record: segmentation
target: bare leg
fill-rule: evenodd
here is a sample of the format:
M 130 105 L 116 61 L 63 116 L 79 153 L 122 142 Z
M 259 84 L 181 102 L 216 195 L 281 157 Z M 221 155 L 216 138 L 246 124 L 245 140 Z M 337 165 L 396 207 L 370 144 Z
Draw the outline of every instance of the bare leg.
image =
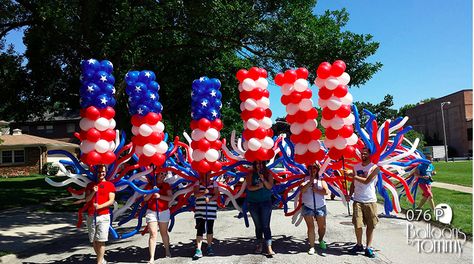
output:
M 362 245 L 362 237 L 363 231 L 362 227 L 358 228 L 355 228 L 356 239 L 357 241 L 357 245 Z
M 423 196 L 423 197 L 420 202 L 418 208 L 420 208 L 421 209 L 427 200 L 427 197 Z
M 326 217 L 324 216 L 320 216 L 322 217 L 315 217 L 318 227 L 318 233 L 319 239 L 317 240 L 321 241 L 323 240 L 326 230 Z
M 371 247 L 371 245 L 373 237 L 373 232 L 374 228 L 371 228 L 367 227 L 366 230 L 366 236 L 367 248 Z
M 213 238 L 213 234 L 207 234 L 207 241 L 208 247 L 211 247 L 212 246 Z
M 196 245 L 197 249 L 201 250 L 201 248 L 203 237 L 201 236 L 196 236 Z
M 304 216 L 304 220 L 305 220 L 307 226 L 307 230 L 308 240 L 311 248 L 314 247 L 315 239 L 315 227 L 314 223 L 313 216 Z
M 102 264 L 103 260 L 104 260 L 105 250 L 105 242 L 102 242 L 96 241 L 97 247 L 97 262 L 98 264 Z
M 158 227 L 157 222 L 150 222 L 149 224 L 148 222 L 149 234 L 149 250 L 150 256 L 149 263 L 153 263 L 155 258 L 156 241 L 157 237 L 157 229 Z
M 434 213 L 435 204 L 432 196 L 431 198 L 430 196 L 429 201 L 430 205 Z
M 165 256 L 167 257 L 171 257 L 170 248 L 170 241 L 168 231 L 168 222 L 159 222 L 159 228 L 165 250 Z

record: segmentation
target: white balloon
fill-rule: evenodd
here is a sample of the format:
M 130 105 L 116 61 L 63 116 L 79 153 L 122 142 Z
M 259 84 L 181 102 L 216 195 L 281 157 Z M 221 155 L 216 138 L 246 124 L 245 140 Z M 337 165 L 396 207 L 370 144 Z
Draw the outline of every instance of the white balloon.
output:
M 248 91 L 249 91 L 253 90 L 256 86 L 256 84 L 254 80 L 250 78 L 247 78 L 242 82 L 242 86 L 243 90 Z
M 192 152 L 192 157 L 194 161 L 200 161 L 205 158 L 205 153 L 202 151 L 197 149 Z
M 340 150 L 344 149 L 347 145 L 347 143 L 346 139 L 340 136 L 339 136 L 335 139 L 334 140 L 334 147 Z
M 139 128 L 136 126 L 132 126 L 132 129 L 131 130 L 133 135 L 135 135 L 135 136 L 139 134 Z
M 308 148 L 307 150 L 307 146 L 306 144 L 298 143 L 295 146 L 295 153 L 299 155 L 302 155 L 307 152 Z
M 293 91 L 293 87 L 289 84 L 283 84 L 281 87 L 281 93 L 284 95 L 290 95 Z
M 334 90 L 339 84 L 339 83 L 338 79 L 333 77 L 328 77 L 330 78 L 327 78 L 325 82 L 325 86 L 330 90 Z
M 320 120 L 322 126 L 325 128 L 329 127 L 330 125 L 329 120 L 327 120 L 323 118 L 321 118 L 321 122 Z
M 350 81 L 350 78 L 349 73 L 348 75 L 345 71 L 343 74 L 342 72 L 342 75 L 338 77 L 339 82 L 343 85 L 347 85 Z
M 239 92 L 242 92 L 243 91 L 242 84 L 239 84 L 238 87 Z
M 243 111 L 245 110 L 245 102 L 241 102 L 240 105 L 240 110 Z
M 116 125 L 116 121 L 113 119 L 111 119 L 109 125 L 109 127 L 107 128 L 111 129 L 115 129 Z
M 208 161 L 213 162 L 217 161 L 219 158 L 219 153 L 216 149 L 212 149 L 212 148 L 208 150 L 207 150 L 205 154 L 205 157 Z
M 324 141 L 324 146 L 325 144 L 326 148 L 330 149 L 331 148 L 334 146 L 334 141 L 326 138 Z
M 358 139 L 357 135 L 356 134 L 352 134 L 351 136 L 346 139 L 347 140 L 347 144 L 353 146 L 351 145 L 355 145 L 357 143 Z
M 95 150 L 100 153 L 104 153 L 108 151 L 110 146 L 108 141 L 101 139 L 102 140 L 98 140 L 95 144 Z
M 109 143 L 109 151 L 114 151 L 116 146 L 115 144 L 116 143 L 112 141 L 112 142 Z
M 330 120 L 330 125 L 333 129 L 337 130 L 341 129 L 344 125 L 344 121 L 343 119 L 338 117 L 334 117 L 334 118 Z
M 259 121 L 260 125 L 265 129 L 270 129 L 272 126 L 272 122 L 270 118 L 269 117 L 265 117 Z
M 299 105 L 297 104 L 290 103 L 286 106 L 286 110 L 289 115 L 292 115 L 296 113 L 299 109 Z
M 258 121 L 256 119 L 252 118 L 250 118 L 249 120 L 248 118 L 247 125 L 248 129 L 254 131 L 252 130 L 256 130 L 260 126 Z
M 308 81 L 305 79 L 297 79 L 294 84 L 294 89 L 299 92 L 301 92 L 305 91 L 308 88 L 309 84 L 308 86 Z
M 147 124 L 142 124 L 141 126 L 140 124 L 139 131 L 140 135 L 146 137 L 152 134 L 153 132 L 153 131 L 152 127 Z
M 110 124 L 110 121 L 109 123 L 108 119 L 101 117 L 96 120 L 94 124 L 95 128 L 100 131 L 104 131 L 108 129 Z
M 351 113 L 348 117 L 344 118 L 343 119 L 345 125 L 350 125 L 354 124 L 355 120 L 355 116 Z
M 321 108 L 327 107 L 327 100 L 324 100 L 320 98 L 319 97 L 318 104 Z
M 291 133 L 296 135 L 300 134 L 303 130 L 303 124 L 299 123 L 293 123 L 292 125 L 291 123 L 290 129 Z
M 258 139 L 254 138 L 251 138 L 248 142 L 248 148 L 253 151 L 254 151 L 258 150 L 261 146 L 261 144 Z
M 96 122 L 87 118 L 82 118 L 80 121 L 79 125 L 82 130 L 85 131 L 86 131 L 94 127 L 95 123 Z
M 334 111 L 340 108 L 342 104 L 342 103 L 338 97 L 332 96 L 331 98 L 327 100 L 327 106 L 330 110 Z
M 316 120 L 312 119 L 310 119 L 306 121 L 303 125 L 304 130 L 308 131 L 310 132 L 315 130 L 317 126 L 317 124 Z
M 262 148 L 267 149 L 269 149 L 273 147 L 274 143 L 273 139 L 269 137 L 265 137 L 261 142 L 262 146 Z
M 199 129 L 196 129 L 191 132 L 191 137 L 194 141 L 198 141 L 202 139 L 203 138 L 205 134 L 204 131 L 203 131 Z
M 168 149 L 168 145 L 165 141 L 161 141 L 159 144 L 155 145 L 156 151 L 161 154 L 165 154 L 166 153 Z
M 88 153 L 93 150 L 95 149 L 95 143 L 93 142 L 87 141 L 89 140 L 86 140 L 82 141 L 80 145 L 80 149 L 82 153 Z
M 353 101 L 353 96 L 349 93 L 348 92 L 345 96 L 340 99 L 343 104 L 347 105 L 351 105 Z
M 219 137 L 219 133 L 216 129 L 212 128 L 208 129 L 205 133 L 205 136 L 207 140 L 212 141 L 214 141 L 218 139 Z
M 255 84 L 256 84 L 256 87 L 264 89 L 267 89 L 268 85 L 268 81 L 264 78 L 261 78 L 257 79 L 257 80 Z
M 318 77 L 317 77 L 314 82 L 316 86 L 320 88 L 324 86 L 325 80 L 326 79 L 322 79 Z
M 321 146 L 320 145 L 319 141 L 317 140 L 311 140 L 308 145 L 308 150 L 313 153 L 315 153 L 319 151 Z
M 313 103 L 311 99 L 304 99 L 299 103 L 299 107 L 301 110 L 306 112 L 312 109 L 313 107 Z
M 269 108 L 270 102 L 269 98 L 267 97 L 263 97 L 260 99 L 256 101 L 258 102 L 256 102 L 258 107 L 263 107 L 261 108 L 265 109 Z
M 255 100 L 248 98 L 250 99 L 247 99 L 244 103 L 245 109 L 251 111 L 252 111 L 256 108 L 258 107 L 258 106 Z
M 135 153 L 139 156 L 143 154 L 143 147 L 141 146 L 136 146 L 135 149 Z
M 151 144 L 145 144 L 143 147 L 143 153 L 144 155 L 149 157 L 154 155 L 156 152 L 156 148 Z
M 248 145 L 248 141 L 245 141 L 242 143 L 243 147 L 244 150 L 248 150 L 249 149 Z

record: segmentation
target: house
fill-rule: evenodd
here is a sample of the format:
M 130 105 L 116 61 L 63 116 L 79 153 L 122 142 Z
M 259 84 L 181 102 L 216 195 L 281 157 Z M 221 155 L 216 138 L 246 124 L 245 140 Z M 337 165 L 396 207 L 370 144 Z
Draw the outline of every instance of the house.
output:
M 79 145 L 71 143 L 36 136 L 24 134 L 23 135 L 19 129 L 14 129 L 12 135 L 0 135 L 2 142 L 0 145 L 0 175 L 5 176 L 27 175 L 35 173 L 41 173 L 43 165 L 52 158 L 48 156 L 47 151 L 59 149 L 66 150 L 72 153 L 76 153 L 79 149 Z

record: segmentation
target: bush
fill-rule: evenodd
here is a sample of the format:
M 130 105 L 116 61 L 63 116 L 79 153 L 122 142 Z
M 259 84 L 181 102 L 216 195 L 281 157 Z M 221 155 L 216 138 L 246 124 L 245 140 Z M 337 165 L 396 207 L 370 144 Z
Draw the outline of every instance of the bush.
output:
M 55 166 L 54 166 L 52 162 L 48 162 L 44 164 L 42 168 L 42 174 L 48 175 L 51 176 L 56 176 L 59 171 L 59 167 Z

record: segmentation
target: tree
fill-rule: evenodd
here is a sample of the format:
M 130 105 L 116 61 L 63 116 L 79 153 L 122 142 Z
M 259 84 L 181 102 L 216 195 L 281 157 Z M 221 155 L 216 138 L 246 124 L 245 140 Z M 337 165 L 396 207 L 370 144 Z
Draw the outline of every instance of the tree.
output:
M 407 110 L 408 110 L 416 106 L 416 104 L 409 104 L 402 106 L 398 111 L 398 116 L 404 117 L 408 114 L 406 114 Z
M 127 100 L 123 78 L 128 70 L 154 70 L 161 86 L 160 99 L 165 108 L 163 114 L 168 133 L 178 136 L 184 130 L 188 130 L 190 119 L 190 91 L 192 81 L 203 75 L 220 79 L 222 83 L 224 136 L 234 129 L 241 130 L 237 82 L 234 76 L 238 69 L 250 67 L 254 65 L 266 68 L 271 74 L 286 68 L 303 66 L 314 71 L 321 62 L 341 59 L 345 61 L 354 86 L 363 85 L 383 64 L 366 62 L 367 58 L 375 53 L 379 45 L 371 36 L 342 30 L 349 20 L 349 15 L 344 9 L 325 13 L 318 16 L 311 14 L 317 0 L 281 1 L 226 1 L 222 0 L 188 1 L 159 1 L 151 0 L 135 1 L 113 0 L 55 1 L 39 0 L 0 0 L 0 41 L 12 30 L 24 29 L 24 42 L 26 49 L 24 56 L 6 51 L 2 47 L 1 56 L 9 56 L 15 76 L 8 76 L 9 80 L 4 88 L 10 94 L 14 94 L 29 106 L 21 111 L 15 110 L 9 98 L 1 96 L 1 118 L 12 117 L 19 120 L 48 111 L 54 111 L 53 106 L 59 101 L 64 108 L 79 109 L 79 92 L 80 60 L 90 58 L 107 59 L 113 62 L 117 93 L 116 119 L 119 127 L 131 127 L 126 106 Z M 0 72 L 10 68 L 0 63 Z
M 376 115 L 377 121 L 379 125 L 389 119 L 393 120 L 398 117 L 397 110 L 391 108 L 393 105 L 393 96 L 389 94 L 385 95 L 385 96 L 383 101 L 377 104 L 373 104 L 368 102 L 354 102 L 354 104 L 357 108 L 361 119 L 361 124 L 366 124 L 364 123 L 368 120 L 368 116 L 363 114 L 363 109 L 366 109 Z

